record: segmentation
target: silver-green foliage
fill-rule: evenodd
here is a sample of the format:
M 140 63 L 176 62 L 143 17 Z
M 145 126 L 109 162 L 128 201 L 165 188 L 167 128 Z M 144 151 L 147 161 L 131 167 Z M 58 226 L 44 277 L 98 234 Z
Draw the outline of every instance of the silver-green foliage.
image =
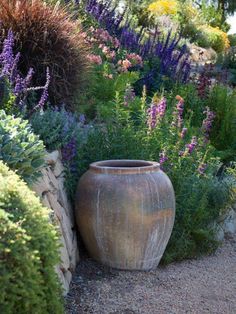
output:
M 40 171 L 44 164 L 44 159 L 45 151 L 43 142 L 39 138 L 38 136 L 34 134 L 28 121 L 6 114 L 4 110 L 0 110 L 0 159 L 4 161 L 9 167 L 17 172 L 26 182 L 31 183 L 37 180 L 40 175 Z

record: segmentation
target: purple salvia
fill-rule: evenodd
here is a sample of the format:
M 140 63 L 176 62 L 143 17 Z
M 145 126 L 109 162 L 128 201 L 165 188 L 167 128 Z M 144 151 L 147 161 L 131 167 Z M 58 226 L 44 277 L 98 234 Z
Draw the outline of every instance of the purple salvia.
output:
M 12 69 L 11 67 L 9 80 L 13 86 L 13 84 L 14 84 L 18 75 L 18 71 L 17 67 L 19 62 L 20 57 L 20 53 L 18 52 L 15 57 L 14 60 L 13 64 L 12 65 Z
M 160 159 L 159 157 L 160 168 L 163 170 L 162 164 L 163 165 L 168 159 L 168 158 L 165 152 L 163 150 L 159 155 Z
M 199 174 L 204 175 L 205 172 L 207 167 L 207 164 L 203 163 L 201 163 L 198 168 L 198 170 Z
M 15 79 L 15 85 L 13 91 L 13 92 L 15 96 L 19 96 L 24 90 L 24 80 L 18 73 Z
M 43 90 L 41 98 L 38 105 L 33 109 L 42 108 L 48 97 L 48 88 L 50 80 L 49 70 L 47 68 L 47 78 L 45 86 L 41 87 L 30 87 L 30 86 L 34 72 L 32 68 L 29 69 L 28 73 L 25 78 L 21 76 L 17 68 L 19 61 L 20 57 L 20 53 L 14 54 L 13 50 L 14 46 L 14 36 L 13 32 L 9 29 L 7 36 L 3 42 L 3 46 L 2 51 L 0 54 L 0 80 L 8 81 L 11 87 L 13 92 L 16 97 L 15 104 L 19 106 L 20 109 L 23 109 L 25 102 L 26 97 L 28 92 L 33 91 Z
M 43 90 L 41 97 L 37 105 L 34 109 L 34 110 L 43 108 L 48 99 L 49 94 L 48 93 L 48 89 L 50 82 L 50 78 L 51 80 L 50 75 L 49 68 L 47 68 L 46 75 L 46 82 L 44 87 Z
M 206 107 L 206 111 L 205 109 L 204 114 L 206 114 L 206 118 L 203 121 L 202 126 L 202 130 L 204 137 L 204 141 L 206 144 L 209 140 L 210 132 L 212 128 L 213 122 L 216 115 L 213 111 L 211 111 L 209 107 Z
M 62 157 L 64 162 L 70 162 L 75 158 L 77 151 L 77 142 L 75 138 L 71 138 L 67 144 L 62 148 Z
M 161 38 L 157 29 L 155 29 L 154 37 L 149 36 L 149 39 L 143 41 L 144 35 L 144 31 L 143 27 L 139 33 L 132 29 L 131 25 L 132 23 L 128 21 L 122 21 L 127 13 L 119 14 L 115 7 L 108 9 L 111 5 L 111 1 L 109 1 L 105 4 L 96 0 L 88 0 L 86 7 L 87 12 L 94 16 L 102 27 L 104 27 L 109 31 L 111 35 L 115 35 L 119 40 L 122 46 L 129 51 L 135 52 L 142 56 L 145 60 L 158 57 L 161 66 L 151 70 L 157 76 L 159 74 L 170 77 L 173 79 L 187 82 L 190 74 L 190 64 L 186 45 L 183 45 L 179 50 L 179 44 L 181 37 L 180 35 L 172 37 L 169 31 L 166 37 Z M 147 86 L 147 88 L 155 86 L 155 79 L 147 73 L 144 77 L 139 80 L 140 84 Z
M 187 153 L 192 154 L 192 153 L 196 147 L 198 143 L 197 141 L 197 137 L 195 136 L 193 136 L 191 140 L 191 143 L 186 145 L 187 151 Z
M 24 81 L 25 85 L 25 88 L 28 88 L 30 85 L 32 80 L 33 74 L 34 76 L 34 72 L 33 68 L 30 68 L 25 79 L 25 83 Z
M 2 53 L 0 55 L 0 62 L 2 65 L 2 70 L 1 68 L 2 75 L 10 75 L 11 71 L 11 70 L 13 67 L 15 60 L 13 52 L 14 40 L 14 36 L 12 31 L 10 29 L 8 32 L 7 38 L 4 40 L 3 45 Z
M 188 129 L 184 127 L 184 129 L 183 127 L 180 135 L 180 137 L 183 139 L 184 138 L 186 134 Z
M 158 103 L 154 100 L 147 112 L 148 116 L 148 124 L 150 129 L 154 129 L 160 120 L 164 117 L 167 105 L 166 98 L 162 98 Z
M 164 118 L 162 117 L 165 115 L 167 104 L 166 98 L 162 98 L 157 107 L 157 111 L 160 118 Z
M 183 97 L 177 96 L 176 99 L 179 100 L 176 107 L 177 113 L 177 124 L 179 128 L 182 126 L 183 120 L 184 103 L 184 100 L 181 98 Z

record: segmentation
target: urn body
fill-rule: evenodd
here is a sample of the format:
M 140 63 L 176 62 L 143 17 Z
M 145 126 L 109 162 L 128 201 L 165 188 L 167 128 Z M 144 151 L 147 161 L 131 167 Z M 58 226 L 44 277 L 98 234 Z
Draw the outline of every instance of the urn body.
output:
M 175 213 L 175 199 L 173 187 L 169 179 L 165 173 L 159 169 L 159 163 L 137 160 L 111 160 L 107 161 L 96 162 L 90 165 L 90 169 L 82 176 L 77 187 L 76 202 L 76 219 L 80 234 L 91 257 L 100 262 L 111 267 L 122 269 L 148 270 L 157 267 L 168 242 L 173 228 Z

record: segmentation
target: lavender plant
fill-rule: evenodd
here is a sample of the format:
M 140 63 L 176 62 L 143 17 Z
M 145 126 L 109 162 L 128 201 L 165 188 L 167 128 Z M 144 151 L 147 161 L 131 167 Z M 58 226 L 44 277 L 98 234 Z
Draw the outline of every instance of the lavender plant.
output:
M 86 141 L 88 135 L 92 128 L 91 124 L 86 124 L 86 120 L 83 114 L 77 116 L 73 113 L 68 111 L 63 107 L 59 108 L 49 108 L 45 110 L 36 111 L 31 117 L 30 121 L 35 134 L 38 134 L 40 138 L 44 143 L 48 151 L 56 150 L 61 150 L 62 156 L 62 160 L 66 170 L 66 186 L 69 196 L 73 196 L 74 190 L 74 186 L 76 185 L 78 178 L 78 167 L 76 159 L 79 150 Z
M 11 102 L 6 109 L 10 109 L 23 112 L 27 109 L 28 102 L 27 98 L 30 92 L 37 92 L 42 90 L 42 94 L 38 102 L 39 103 L 34 104 L 32 108 L 30 108 L 31 111 L 43 108 L 48 98 L 48 89 L 50 81 L 50 76 L 49 69 L 47 69 L 45 86 L 39 87 L 32 87 L 31 83 L 34 72 L 32 68 L 29 69 L 27 74 L 24 78 L 18 70 L 18 66 L 20 59 L 20 53 L 14 54 L 14 36 L 13 32 L 9 29 L 7 36 L 4 41 L 2 50 L 0 54 L 0 81 L 2 88 L 3 92 L 7 90 L 8 98 Z M 5 100 L 2 106 L 4 106 L 8 101 Z

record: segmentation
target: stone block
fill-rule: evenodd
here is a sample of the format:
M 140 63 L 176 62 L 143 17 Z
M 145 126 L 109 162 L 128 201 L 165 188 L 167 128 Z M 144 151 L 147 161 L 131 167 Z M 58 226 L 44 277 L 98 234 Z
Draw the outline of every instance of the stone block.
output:
M 46 163 L 53 166 L 57 163 L 59 156 L 59 151 L 54 151 L 52 152 L 47 154 L 45 158 Z
M 57 178 L 61 176 L 64 176 L 64 168 L 62 162 L 59 160 L 58 160 L 55 165 L 53 171 L 54 174 Z

